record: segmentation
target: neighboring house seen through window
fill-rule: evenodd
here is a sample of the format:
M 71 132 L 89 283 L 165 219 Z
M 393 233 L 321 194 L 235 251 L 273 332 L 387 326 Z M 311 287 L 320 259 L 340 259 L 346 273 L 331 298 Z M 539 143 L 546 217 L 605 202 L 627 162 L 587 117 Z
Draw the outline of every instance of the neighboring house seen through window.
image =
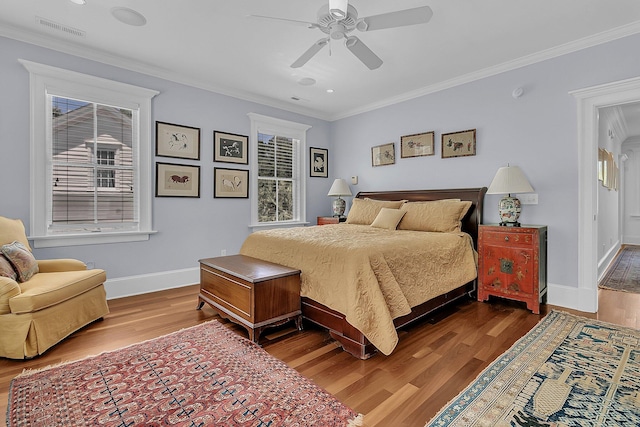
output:
M 31 169 L 32 188 L 31 201 L 31 237 L 35 247 L 42 247 L 146 240 L 151 232 L 152 171 L 151 166 L 151 99 L 158 92 L 121 83 L 21 60 L 30 73 L 31 85 L 31 150 L 34 154 Z

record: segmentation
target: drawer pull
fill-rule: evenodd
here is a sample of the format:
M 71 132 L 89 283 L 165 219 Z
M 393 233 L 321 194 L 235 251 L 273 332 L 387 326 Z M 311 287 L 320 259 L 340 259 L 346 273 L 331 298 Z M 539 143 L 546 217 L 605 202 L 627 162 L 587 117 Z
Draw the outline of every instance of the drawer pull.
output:
M 509 241 L 509 236 L 505 236 L 504 240 L 507 242 Z

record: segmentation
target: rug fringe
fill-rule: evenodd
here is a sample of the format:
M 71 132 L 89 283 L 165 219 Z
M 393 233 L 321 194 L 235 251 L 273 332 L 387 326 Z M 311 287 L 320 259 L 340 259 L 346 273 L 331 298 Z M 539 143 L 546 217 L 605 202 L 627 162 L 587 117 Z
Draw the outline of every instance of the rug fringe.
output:
M 347 427 L 362 427 L 364 422 L 364 415 L 362 414 L 358 414 L 358 416 L 353 419 L 348 421 Z

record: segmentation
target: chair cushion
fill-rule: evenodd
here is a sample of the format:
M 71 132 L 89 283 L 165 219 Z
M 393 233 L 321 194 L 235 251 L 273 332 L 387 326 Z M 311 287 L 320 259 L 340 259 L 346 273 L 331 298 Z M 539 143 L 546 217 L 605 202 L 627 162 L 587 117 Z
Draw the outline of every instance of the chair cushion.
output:
M 74 297 L 98 286 L 106 281 L 106 274 L 104 270 L 97 269 L 85 270 L 64 272 L 40 273 L 32 277 L 29 281 L 20 284 L 22 293 L 10 299 L 9 303 L 12 313 L 28 313 L 52 306 Z
M 0 216 L 0 245 L 9 244 L 15 241 L 22 243 L 31 252 L 31 249 L 26 236 L 24 225 L 20 219 L 11 219 Z

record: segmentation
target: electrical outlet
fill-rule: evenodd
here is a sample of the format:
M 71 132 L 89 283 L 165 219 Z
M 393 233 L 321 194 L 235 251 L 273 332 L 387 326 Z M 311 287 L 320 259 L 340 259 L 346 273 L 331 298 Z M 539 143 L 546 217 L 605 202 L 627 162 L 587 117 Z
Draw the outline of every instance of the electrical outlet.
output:
M 530 204 L 528 205 L 535 204 L 533 205 L 538 204 L 538 194 L 536 193 L 527 193 L 525 194 L 518 194 L 517 197 L 520 200 L 521 204 Z
M 95 267 L 95 262 L 91 261 L 88 261 L 85 263 L 87 267 L 87 269 L 94 269 Z
M 352 176 L 351 179 L 351 184 L 353 185 L 357 185 L 358 183 L 358 176 Z
M 221 252 L 221 256 L 225 256 L 227 255 L 227 251 L 226 249 L 222 249 Z

